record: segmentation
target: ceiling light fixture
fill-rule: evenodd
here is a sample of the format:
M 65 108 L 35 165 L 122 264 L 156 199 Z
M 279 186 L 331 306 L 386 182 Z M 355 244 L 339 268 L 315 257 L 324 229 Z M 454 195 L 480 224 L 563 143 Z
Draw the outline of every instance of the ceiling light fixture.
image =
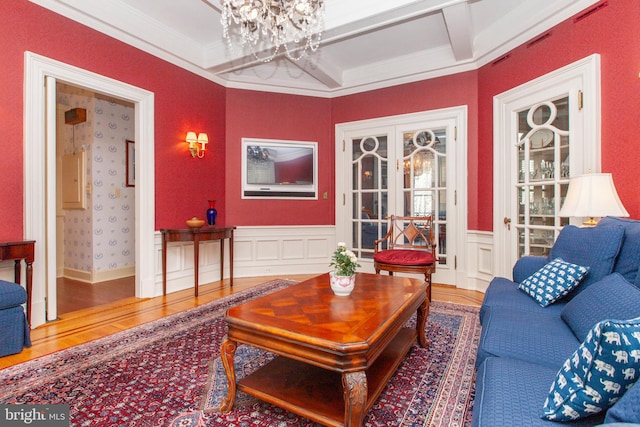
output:
M 324 0 L 221 0 L 222 8 L 221 23 L 223 27 L 223 36 L 231 43 L 231 39 L 237 35 L 240 39 L 242 46 L 248 45 L 255 58 L 264 62 L 269 62 L 278 55 L 283 47 L 288 58 L 297 61 L 310 52 L 314 52 L 318 49 L 324 24 Z M 264 57 L 259 56 L 260 51 L 271 49 L 271 53 Z

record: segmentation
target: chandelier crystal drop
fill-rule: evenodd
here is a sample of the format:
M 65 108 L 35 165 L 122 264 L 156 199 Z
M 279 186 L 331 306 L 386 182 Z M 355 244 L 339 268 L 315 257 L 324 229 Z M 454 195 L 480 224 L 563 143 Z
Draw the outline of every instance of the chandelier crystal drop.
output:
M 221 23 L 223 27 L 223 36 L 231 45 L 231 39 L 238 36 L 242 46 L 248 45 L 255 58 L 264 62 L 268 62 L 275 58 L 283 47 L 286 55 L 290 60 L 298 61 L 310 52 L 314 52 L 318 49 L 324 24 L 324 0 L 221 0 L 222 8 Z M 271 49 L 271 53 L 261 58 L 260 52 Z

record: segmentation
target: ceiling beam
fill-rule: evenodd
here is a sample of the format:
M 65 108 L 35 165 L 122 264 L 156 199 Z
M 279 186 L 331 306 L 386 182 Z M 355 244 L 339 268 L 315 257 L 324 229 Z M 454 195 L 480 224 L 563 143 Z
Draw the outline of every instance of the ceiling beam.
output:
M 473 57 L 473 34 L 471 16 L 468 1 L 445 7 L 442 10 L 450 41 L 454 56 L 457 61 L 469 59 Z
M 453 8 L 458 5 L 466 5 L 466 0 L 401 0 L 397 0 L 400 5 L 386 1 L 371 4 L 371 8 L 375 13 L 362 14 L 363 18 L 353 21 L 341 19 L 326 17 L 320 50 L 323 44 L 333 43 L 373 31 L 379 28 L 403 22 L 414 18 L 432 13 L 438 13 L 444 5 Z M 251 54 L 244 56 L 240 53 L 234 53 L 232 58 L 228 49 L 221 43 L 213 43 L 206 48 L 204 66 L 217 74 L 229 72 L 257 64 L 260 60 L 255 60 Z M 333 5 L 338 9 L 347 7 L 349 3 L 342 1 Z M 336 73 L 326 70 L 327 75 L 336 81 L 340 80 Z M 384 4 L 385 10 L 378 13 L 379 8 L 373 8 L 374 4 Z M 203 0 L 219 11 L 219 7 L 214 6 L 214 0 Z M 332 11 L 335 15 L 337 10 Z
M 343 83 L 342 78 L 342 72 L 336 67 L 332 66 L 333 61 L 324 61 L 321 66 L 318 61 L 314 61 L 312 55 L 311 59 L 298 61 L 292 61 L 292 63 L 330 89 L 335 89 L 341 87 Z

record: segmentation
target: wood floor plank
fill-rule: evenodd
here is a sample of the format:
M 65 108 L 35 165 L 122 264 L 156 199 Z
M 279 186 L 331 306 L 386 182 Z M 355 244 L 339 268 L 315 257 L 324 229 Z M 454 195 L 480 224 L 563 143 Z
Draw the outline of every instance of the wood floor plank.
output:
M 289 275 L 291 276 L 234 278 L 234 285 L 231 289 L 227 280 L 200 286 L 198 298 L 194 297 L 193 288 L 154 298 L 142 299 L 127 296 L 123 299 L 59 315 L 59 319 L 31 330 L 32 347 L 24 349 L 21 353 L 0 358 L 0 369 L 15 365 L 48 354 L 106 336 L 201 305 L 234 293 L 257 286 L 268 281 L 279 278 L 300 281 L 313 275 Z M 480 292 L 460 289 L 450 286 L 433 284 L 432 300 L 477 306 L 481 304 L 484 294 Z

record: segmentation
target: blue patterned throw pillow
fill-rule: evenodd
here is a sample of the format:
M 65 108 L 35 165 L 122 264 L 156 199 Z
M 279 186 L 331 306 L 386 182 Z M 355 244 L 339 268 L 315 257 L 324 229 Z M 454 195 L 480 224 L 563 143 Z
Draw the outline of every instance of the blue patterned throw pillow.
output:
M 550 305 L 559 299 L 567 295 L 573 289 L 578 286 L 580 282 L 589 271 L 589 267 L 586 267 L 566 262 L 560 258 L 556 258 L 544 266 L 519 284 L 519 288 L 530 296 L 543 307 Z
M 640 375 L 640 318 L 629 320 L 605 320 L 598 323 L 591 329 L 586 339 L 563 365 L 551 386 L 549 395 L 544 404 L 542 418 L 554 421 L 570 421 L 591 415 L 605 410 L 623 396 L 626 390 L 631 388 Z

